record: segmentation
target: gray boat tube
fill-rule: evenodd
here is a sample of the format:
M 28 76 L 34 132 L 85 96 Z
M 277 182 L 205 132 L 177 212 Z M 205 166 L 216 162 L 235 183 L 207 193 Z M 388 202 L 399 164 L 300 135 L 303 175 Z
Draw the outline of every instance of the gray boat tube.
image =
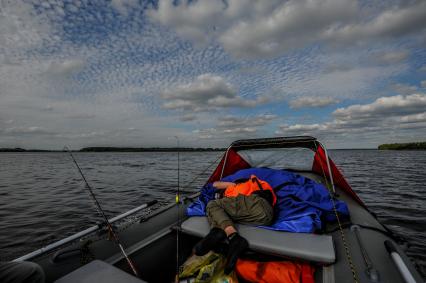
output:
M 410 283 L 417 283 L 413 276 L 409 270 L 401 257 L 398 252 L 398 251 L 395 246 L 394 243 L 387 239 L 384 243 L 386 249 L 391 256 L 394 262 L 405 281 L 405 282 Z
M 13 260 L 13 262 L 18 262 L 28 260 L 53 250 L 54 249 L 66 244 L 83 237 L 100 229 L 104 226 L 102 221 L 102 223 L 91 227 L 77 233 L 54 243 L 48 245 L 30 253 L 22 256 Z M 133 214 L 154 204 L 157 203 L 157 200 L 154 200 L 147 203 L 141 205 L 120 215 L 117 216 L 110 219 L 109 220 L 110 223 L 113 223 Z
M 350 228 L 351 231 L 355 233 L 355 236 L 357 240 L 362 256 L 363 257 L 366 268 L 365 272 L 368 276 L 371 282 L 380 282 L 380 275 L 378 270 L 374 267 L 372 262 L 369 256 L 367 251 L 364 246 L 360 233 L 361 227 L 358 225 L 352 225 Z

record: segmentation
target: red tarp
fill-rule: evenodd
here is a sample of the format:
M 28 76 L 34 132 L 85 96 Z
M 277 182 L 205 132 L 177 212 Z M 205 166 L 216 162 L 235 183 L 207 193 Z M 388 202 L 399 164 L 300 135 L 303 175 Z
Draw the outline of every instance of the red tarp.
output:
M 224 156 L 213 173 L 209 179 L 207 183 L 211 183 L 236 172 L 243 169 L 251 168 L 251 165 L 244 160 L 233 148 L 230 148 Z M 338 169 L 332 160 L 329 157 L 329 161 L 334 181 L 334 185 L 339 187 L 349 194 L 352 198 L 365 207 L 364 203 L 361 200 L 357 195 L 352 189 Z M 312 171 L 322 176 L 326 176 L 330 180 L 324 149 L 322 147 L 318 147 L 313 160 Z M 221 176 L 225 158 L 226 158 L 225 168 L 223 171 L 223 175 Z
M 224 177 L 232 174 L 238 171 L 239 170 L 244 169 L 251 168 L 250 164 L 247 163 L 234 149 L 230 148 L 224 156 L 213 173 L 209 179 L 207 183 L 211 183 L 215 181 L 217 181 Z M 223 166 L 225 158 L 226 158 L 225 168 L 223 172 L 223 176 L 221 176 Z
M 329 162 L 333 178 L 334 185 L 339 187 L 346 192 L 351 196 L 360 204 L 365 207 L 364 203 L 361 200 L 357 195 L 352 189 L 343 176 L 333 161 L 329 157 Z M 330 180 L 329 172 L 328 168 L 324 149 L 322 147 L 318 147 L 314 157 L 314 161 L 312 167 L 312 171 L 322 176 L 326 175 L 325 176 Z

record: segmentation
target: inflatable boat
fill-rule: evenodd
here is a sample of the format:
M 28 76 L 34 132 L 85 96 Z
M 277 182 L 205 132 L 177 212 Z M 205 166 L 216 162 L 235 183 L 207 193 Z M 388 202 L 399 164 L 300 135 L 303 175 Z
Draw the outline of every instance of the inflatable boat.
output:
M 298 136 L 240 140 L 234 142 L 229 146 L 206 184 L 221 180 L 245 170 L 256 168 L 287 171 L 294 176 L 325 187 L 333 204 L 334 221 L 325 221 L 320 229 L 310 232 L 304 231 L 300 233 L 265 227 L 237 224 L 238 232 L 248 240 L 250 258 L 268 259 L 308 263 L 314 267 L 314 281 L 319 283 L 364 282 L 423 282 L 421 277 L 390 231 L 379 222 L 353 190 L 328 155 L 326 147 L 314 137 Z M 47 282 L 69 283 L 74 282 L 174 282 L 178 268 L 191 254 L 194 245 L 210 231 L 206 216 L 188 216 L 188 212 L 199 202 L 202 195 L 196 193 L 185 197 L 177 197 L 177 201 L 162 207 L 122 228 L 116 225 L 116 232 L 126 254 L 134 264 L 139 276 L 134 276 L 128 262 L 116 242 L 112 240 L 103 223 L 16 259 L 14 261 L 32 261 L 38 263 L 44 270 Z M 112 224 L 149 207 L 151 202 L 108 220 Z M 336 207 L 337 202 L 345 204 L 349 213 L 349 217 L 344 217 L 337 212 Z

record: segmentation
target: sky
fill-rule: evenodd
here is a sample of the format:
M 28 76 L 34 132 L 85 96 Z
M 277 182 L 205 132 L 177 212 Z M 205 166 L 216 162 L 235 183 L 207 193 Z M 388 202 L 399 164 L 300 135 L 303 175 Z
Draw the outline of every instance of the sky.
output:
M 90 146 L 170 147 L 176 145 L 176 135 L 182 146 L 211 147 L 224 147 L 234 140 L 248 138 L 305 135 L 315 136 L 330 148 L 376 148 L 380 143 L 426 141 L 426 1 L 291 0 L 287 1 L 223 0 L 173 1 L 117 0 L 108 1 L 92 0 L 0 0 L 0 147 L 17 147 L 47 149 L 62 149 L 65 145 L 75 149 Z

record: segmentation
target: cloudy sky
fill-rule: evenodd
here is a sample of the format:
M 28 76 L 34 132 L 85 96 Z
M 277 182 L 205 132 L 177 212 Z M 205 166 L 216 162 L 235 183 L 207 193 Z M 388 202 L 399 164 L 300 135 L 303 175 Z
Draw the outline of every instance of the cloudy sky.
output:
M 172 1 L 116 0 L 109 1 L 93 0 L 0 0 L 0 147 L 50 148 L 61 149 L 65 144 L 75 148 L 90 146 L 174 146 L 178 135 L 183 146 L 226 146 L 230 141 L 241 138 L 301 135 L 314 135 L 333 148 L 371 148 L 386 142 L 405 142 L 426 140 L 426 1 L 291 0 L 287 1 L 225 0 Z

